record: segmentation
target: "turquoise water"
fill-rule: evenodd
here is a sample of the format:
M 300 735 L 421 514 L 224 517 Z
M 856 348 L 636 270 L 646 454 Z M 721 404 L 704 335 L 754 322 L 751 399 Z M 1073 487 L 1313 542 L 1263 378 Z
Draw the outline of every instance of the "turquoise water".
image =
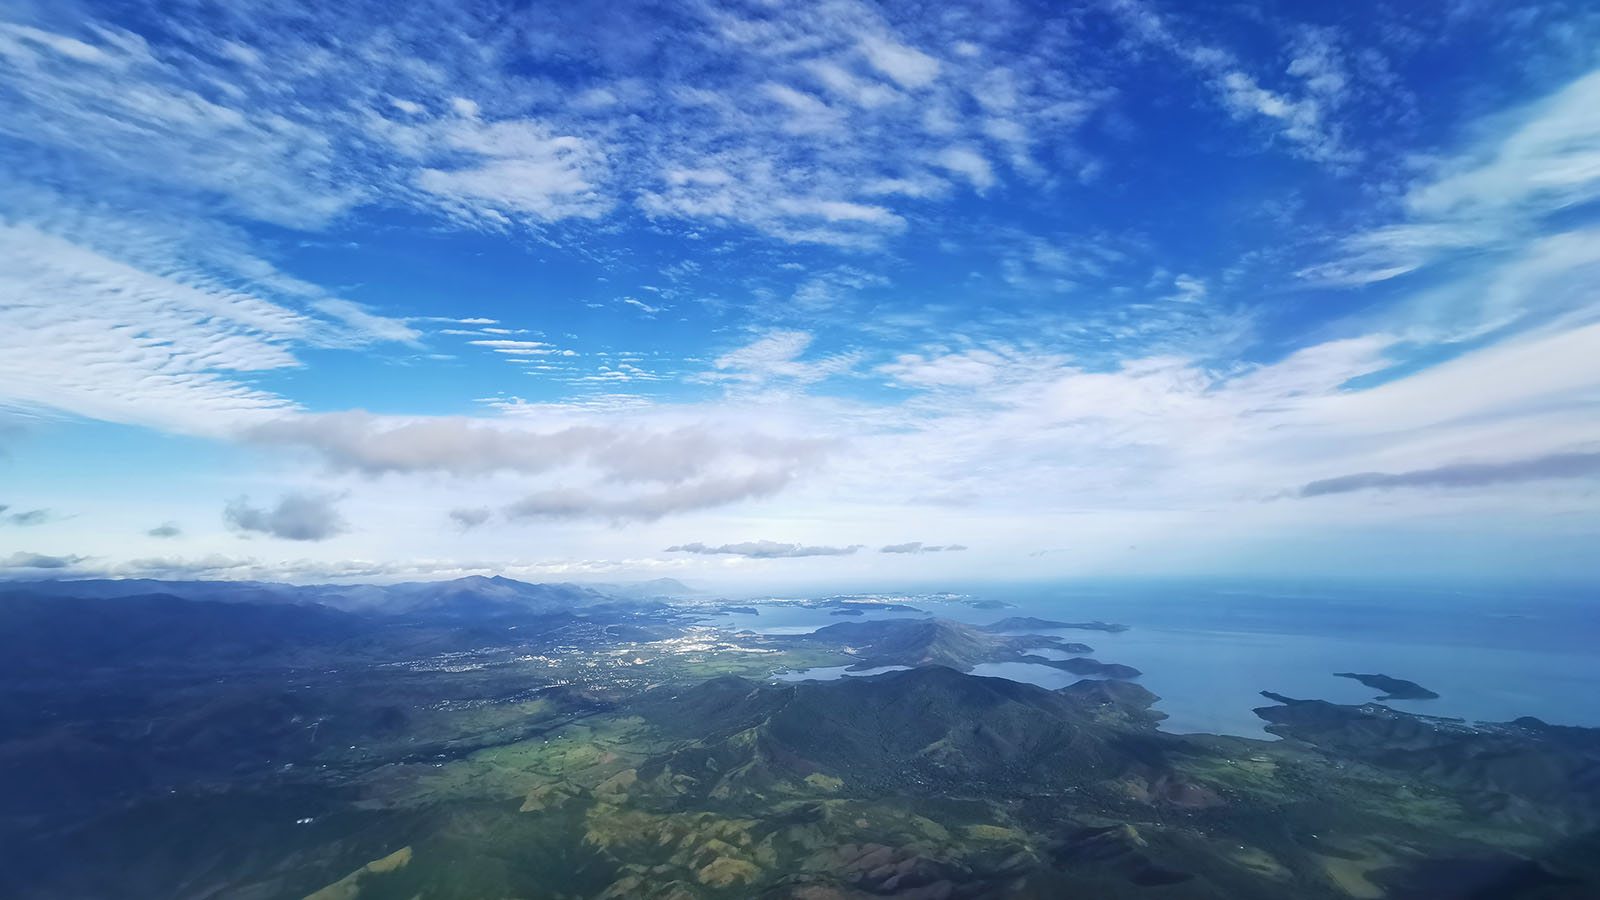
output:
M 1552 723 L 1600 727 L 1600 595 L 1585 586 L 1420 586 L 1347 583 L 1293 584 L 1171 582 L 980 586 L 959 590 L 969 599 L 1003 600 L 1013 606 L 999 610 L 975 609 L 965 603 L 908 595 L 905 601 L 932 615 L 981 625 L 1016 614 L 1071 621 L 1099 619 L 1133 626 L 1121 634 L 1078 630 L 1055 632 L 1064 639 L 1090 644 L 1095 659 L 1134 666 L 1144 673 L 1137 681 L 1162 697 L 1156 708 L 1168 715 L 1165 730 L 1266 736 L 1251 709 L 1270 704 L 1259 691 L 1345 703 L 1367 702 L 1379 693 L 1355 681 L 1333 677 L 1333 671 L 1381 673 L 1414 681 L 1442 695 L 1435 701 L 1387 701 L 1394 709 L 1481 721 L 1500 721 L 1531 715 Z M 840 617 L 791 605 L 759 605 L 761 615 L 719 615 L 713 624 L 769 632 L 802 632 L 842 621 L 906 617 L 904 613 L 867 612 L 864 616 Z M 973 673 L 1032 682 L 1054 690 L 1078 678 L 1046 666 L 1006 663 L 981 666 Z

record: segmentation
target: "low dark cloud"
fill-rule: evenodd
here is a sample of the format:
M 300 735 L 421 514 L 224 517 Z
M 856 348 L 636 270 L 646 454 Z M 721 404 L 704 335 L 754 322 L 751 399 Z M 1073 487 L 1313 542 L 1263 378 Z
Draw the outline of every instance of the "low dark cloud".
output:
M 18 551 L 0 558 L 0 568 L 11 569 L 60 569 L 69 568 L 87 559 L 87 557 L 76 555 L 55 556 L 29 552 Z
M 462 530 L 469 530 L 482 525 L 488 521 L 492 514 L 486 506 L 476 508 L 460 508 L 452 509 L 448 514 L 450 519 L 454 521 Z
M 534 475 L 567 466 L 588 465 L 601 472 L 608 481 L 675 483 L 705 477 L 729 461 L 790 468 L 817 462 L 830 445 L 816 438 L 782 438 L 746 433 L 725 434 L 697 426 L 652 432 L 606 425 L 580 426 L 547 432 L 484 423 L 457 416 L 397 421 L 358 410 L 333 413 L 303 414 L 257 426 L 244 436 L 257 443 L 300 446 L 316 452 L 334 468 L 376 475 L 394 472 L 440 472 L 463 476 L 509 471 Z
M 269 509 L 251 506 L 247 497 L 242 496 L 228 503 L 224 510 L 224 518 L 229 526 L 241 532 L 266 534 L 283 539 L 301 541 L 318 541 L 327 539 L 347 531 L 347 527 L 334 505 L 340 497 L 333 495 L 291 493 L 283 496 L 275 507 Z
M 1298 490 L 1299 497 L 1312 497 L 1374 489 L 1387 489 L 1417 487 L 1468 488 L 1537 480 L 1585 477 L 1600 474 L 1600 452 L 1586 453 L 1562 453 L 1500 463 L 1464 463 L 1398 473 L 1366 472 L 1310 482 Z
M 961 544 L 938 545 L 926 545 L 921 542 L 908 542 L 906 543 L 886 545 L 880 548 L 880 553 L 905 554 L 963 551 L 969 548 Z
M 24 527 L 42 524 L 48 521 L 53 517 L 50 510 L 42 508 L 11 513 L 9 505 L 0 504 L 0 522 L 7 524 Z
M 744 500 L 771 496 L 784 488 L 794 477 L 792 470 L 762 470 L 745 475 L 705 479 L 623 497 L 604 497 L 582 490 L 552 490 L 536 492 L 505 508 L 504 513 L 510 518 L 535 518 L 568 519 L 592 518 L 616 521 L 655 521 L 672 514 L 722 506 Z
M 652 521 L 680 511 L 703 509 L 776 493 L 823 459 L 832 442 L 811 437 L 779 437 L 699 426 L 652 430 L 605 424 L 541 431 L 504 423 L 490 424 L 462 417 L 395 419 L 358 411 L 317 414 L 300 414 L 251 428 L 243 437 L 255 443 L 300 447 L 314 452 L 335 469 L 377 476 L 389 473 L 442 473 L 460 476 L 480 476 L 503 472 L 538 474 L 578 468 L 598 476 L 594 487 L 540 491 L 505 509 L 506 516 L 564 519 L 595 518 L 617 521 Z M 634 496 L 617 498 L 611 491 L 629 485 L 641 485 Z
M 149 536 L 159 538 L 173 538 L 182 535 L 182 528 L 175 522 L 169 521 L 148 530 L 146 533 Z
M 708 555 L 734 555 L 757 559 L 788 558 L 852 555 L 861 549 L 863 545 L 852 545 L 843 547 L 825 546 L 811 546 L 762 540 L 711 546 L 699 542 L 677 545 L 666 548 L 666 552 L 681 552 Z

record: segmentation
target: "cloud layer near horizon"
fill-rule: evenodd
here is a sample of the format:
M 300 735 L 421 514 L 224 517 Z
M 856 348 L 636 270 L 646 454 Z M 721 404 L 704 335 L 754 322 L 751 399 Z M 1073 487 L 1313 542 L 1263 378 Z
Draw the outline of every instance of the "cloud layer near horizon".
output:
M 1600 452 L 1554 454 L 1529 459 L 1492 463 L 1462 463 L 1398 473 L 1369 472 L 1313 481 L 1303 486 L 1298 493 L 1303 497 L 1314 497 L 1362 490 L 1408 488 L 1454 488 L 1461 489 L 1551 479 L 1575 479 L 1600 474 Z
M 670 553 L 688 553 L 704 555 L 730 555 L 756 559 L 769 559 L 851 555 L 861 549 L 861 545 L 839 546 L 811 546 L 794 543 L 786 543 L 763 540 L 710 546 L 699 542 L 671 546 L 665 549 Z

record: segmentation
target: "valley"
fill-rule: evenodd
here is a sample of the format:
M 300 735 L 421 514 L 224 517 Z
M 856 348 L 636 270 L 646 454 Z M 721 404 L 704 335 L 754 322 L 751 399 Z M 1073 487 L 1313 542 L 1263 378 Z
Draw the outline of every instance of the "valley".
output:
M 1479 725 L 1271 694 L 1257 714 L 1282 741 L 1165 733 L 1134 668 L 1095 659 L 1092 647 L 1060 636 L 1061 623 L 999 622 L 989 629 L 936 618 L 853 619 L 796 635 L 712 628 L 701 604 L 659 597 L 564 596 L 560 609 L 542 604 L 550 587 L 467 583 L 437 588 L 434 599 L 403 590 L 404 606 L 343 609 L 297 596 L 216 601 L 170 595 L 70 598 L 13 592 L 2 600 L 8 653 L 0 748 L 9 788 L 0 802 L 0 891 L 19 899 L 123 897 L 131 880 L 149 897 L 326 900 L 526 898 L 972 898 L 1587 897 L 1600 881 L 1591 842 L 1600 822 L 1600 740 L 1593 729 L 1551 727 L 1535 720 Z M 1059 690 L 963 673 L 976 666 L 1011 660 L 1099 673 Z M 1433 867 L 1484 872 L 1498 892 L 1439 894 Z M 883 674 L 790 683 L 776 675 L 819 668 L 868 671 Z M 123 615 L 163 626 L 116 628 Z M 86 615 L 99 624 L 91 634 L 74 627 Z

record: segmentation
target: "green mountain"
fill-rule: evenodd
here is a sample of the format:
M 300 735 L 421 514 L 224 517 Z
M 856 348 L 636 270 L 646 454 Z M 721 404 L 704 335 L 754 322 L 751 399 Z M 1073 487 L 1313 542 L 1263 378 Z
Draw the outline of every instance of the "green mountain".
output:
M 1138 669 L 1079 658 L 1056 660 L 1029 654 L 1029 649 L 1048 648 L 1080 654 L 1093 652 L 1087 645 L 1067 642 L 1053 636 L 992 634 L 989 630 L 945 619 L 887 619 L 871 621 L 839 623 L 821 628 L 810 634 L 786 637 L 790 644 L 847 648 L 860 669 L 888 666 L 948 666 L 965 672 L 981 662 L 1027 662 L 1054 667 L 1079 674 L 1102 674 L 1108 677 L 1138 677 Z
M 0 647 L 12 655 L 0 701 L 0 895 L 9 899 L 334 900 L 611 900 L 1108 898 L 1112 900 L 1434 900 L 1576 900 L 1600 896 L 1600 730 L 1550 726 L 1531 718 L 1486 726 L 1285 696 L 1257 711 L 1281 741 L 1162 733 L 1156 696 L 1128 680 L 1085 680 L 1056 691 L 960 671 L 988 661 L 1116 669 L 1088 658 L 1046 660 L 1030 650 L 1088 651 L 1051 636 L 1000 633 L 927 618 L 839 623 L 807 636 L 717 632 L 678 612 L 597 599 L 539 614 L 539 586 L 469 579 L 411 593 L 400 611 L 353 612 L 252 586 L 226 603 L 178 594 L 89 597 L 12 593 L 0 606 Z M 908 670 L 822 682 L 774 682 L 773 672 L 822 665 L 906 665 Z M 521 611 L 456 617 L 473 604 Z
M 1009 617 L 982 627 L 987 631 L 999 633 L 1008 632 L 1034 632 L 1044 630 L 1090 630 L 1117 633 L 1129 630 L 1127 625 L 1097 621 L 1087 622 L 1066 622 L 1030 617 Z

